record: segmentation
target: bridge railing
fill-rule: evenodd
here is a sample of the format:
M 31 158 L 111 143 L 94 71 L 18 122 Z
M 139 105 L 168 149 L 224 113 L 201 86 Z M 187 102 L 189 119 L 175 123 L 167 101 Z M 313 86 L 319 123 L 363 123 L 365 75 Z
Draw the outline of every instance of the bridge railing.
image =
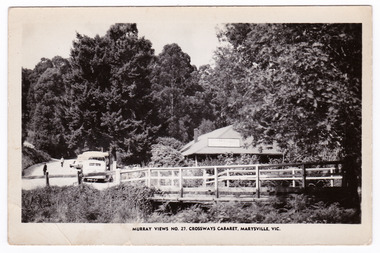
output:
M 115 171 L 115 177 L 116 183 L 126 182 L 144 184 L 149 187 L 154 187 L 167 192 L 173 192 L 179 194 L 179 197 L 183 197 L 185 192 L 202 192 L 208 194 L 214 194 L 217 199 L 222 191 L 231 193 L 238 192 L 253 192 L 258 198 L 263 189 L 273 188 L 280 185 L 287 185 L 287 187 L 305 189 L 309 187 L 338 187 L 342 185 L 343 176 L 342 167 L 342 162 L 338 161 L 328 161 L 330 162 L 308 163 L 276 164 L 229 165 L 219 166 L 185 167 L 155 168 L 125 169 Z

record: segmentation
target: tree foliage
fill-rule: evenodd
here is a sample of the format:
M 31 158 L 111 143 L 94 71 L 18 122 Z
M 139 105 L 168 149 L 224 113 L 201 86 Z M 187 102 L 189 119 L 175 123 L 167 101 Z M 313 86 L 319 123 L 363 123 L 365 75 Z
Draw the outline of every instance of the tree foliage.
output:
M 71 52 L 71 60 L 74 70 L 72 74 L 70 115 L 71 121 L 69 127 L 73 133 L 69 141 L 71 147 L 88 148 L 92 149 L 101 147 L 105 149 L 111 147 L 113 154 L 117 150 L 123 152 L 130 163 L 135 163 L 145 159 L 148 150 L 148 146 L 156 130 L 153 110 L 150 97 L 151 90 L 149 77 L 150 71 L 149 66 L 153 58 L 153 50 L 149 41 L 143 38 L 138 38 L 138 32 L 136 24 L 114 24 L 107 32 L 106 36 L 91 38 L 78 33 Z
M 288 161 L 300 161 L 349 157 L 355 166 L 351 171 L 357 170 L 361 157 L 361 53 L 361 24 L 244 24 L 236 23 L 226 25 L 216 34 L 223 43 L 215 53 L 215 65 L 202 66 L 197 70 L 190 62 L 190 57 L 176 44 L 167 44 L 159 55 L 155 56 L 150 41 L 139 37 L 136 24 L 115 24 L 102 36 L 89 37 L 77 33 L 69 60 L 58 56 L 52 59 L 42 58 L 33 70 L 22 69 L 22 138 L 30 140 L 38 148 L 48 152 L 52 156 L 77 153 L 87 149 L 110 149 L 114 155 L 119 153 L 126 164 L 134 164 L 148 161 L 152 151 L 151 143 L 156 143 L 156 156 L 175 160 L 179 157 L 177 146 L 192 139 L 194 127 L 204 133 L 234 123 L 237 130 L 245 135 L 254 137 L 254 144 L 276 141 L 287 154 Z
M 190 65 L 190 56 L 182 51 L 182 49 L 176 44 L 170 44 L 164 46 L 162 53 L 158 55 L 157 59 L 154 64 L 152 72 L 153 98 L 158 110 L 159 117 L 162 124 L 162 128 L 161 135 L 175 138 L 183 142 L 189 141 L 192 137 L 192 133 L 194 128 L 199 125 L 202 117 L 202 103 L 198 95 L 202 90 L 197 81 L 197 72 L 195 66 Z
M 37 64 L 33 70 L 28 69 L 24 68 L 22 70 L 22 142 L 29 138 L 29 142 L 33 138 L 33 134 L 29 134 L 28 131 L 34 132 L 31 125 L 33 120 L 34 111 L 36 106 L 36 102 L 34 96 L 34 87 L 37 83 L 41 75 L 48 69 L 53 67 L 53 64 L 51 60 L 46 58 L 41 58 L 40 62 Z
M 214 98 L 218 103 L 222 115 L 226 115 L 227 121 L 238 121 L 237 128 L 246 135 L 253 136 L 256 143 L 277 141 L 284 149 L 298 148 L 303 155 L 297 159 L 316 159 L 326 150 L 339 150 L 339 156 L 353 155 L 360 158 L 361 142 L 361 26 L 356 24 L 228 24 L 219 34 L 220 39 L 228 42 L 228 46 L 219 49 L 216 56 L 217 63 L 212 76 L 214 83 L 219 83 Z
M 170 146 L 164 145 L 159 143 L 157 144 L 153 144 L 152 147 L 152 155 L 151 159 L 150 166 L 159 167 L 173 167 L 182 166 L 186 165 L 185 158 L 181 153 L 181 152 Z
M 33 131 L 33 141 L 37 149 L 45 151 L 55 157 L 68 154 L 67 145 L 65 141 L 65 131 L 67 123 L 65 119 L 65 108 L 66 92 L 65 75 L 69 67 L 67 60 L 60 57 L 53 57 L 54 61 L 49 61 L 53 64 L 41 74 L 37 82 L 33 87 L 33 100 L 35 101 L 34 105 L 33 116 L 31 124 Z M 62 62 L 59 65 L 58 62 Z
M 32 71 L 29 69 L 22 68 L 22 98 L 21 96 L 22 104 L 22 142 L 23 144 L 28 135 L 27 128 L 28 130 L 28 124 L 30 120 L 30 109 L 28 103 L 28 95 L 31 85 L 30 75 Z
M 183 147 L 183 144 L 181 142 L 174 138 L 170 137 L 158 137 L 156 141 L 157 143 L 158 144 L 171 147 L 172 148 L 178 151 Z

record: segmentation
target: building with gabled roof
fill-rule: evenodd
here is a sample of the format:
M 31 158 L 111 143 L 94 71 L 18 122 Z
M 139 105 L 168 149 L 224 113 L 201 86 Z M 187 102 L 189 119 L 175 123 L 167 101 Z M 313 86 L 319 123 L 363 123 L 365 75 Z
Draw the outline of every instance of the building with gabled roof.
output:
M 233 129 L 233 125 L 229 125 L 229 126 L 214 130 L 214 131 L 198 136 L 197 130 L 194 131 L 194 140 L 187 144 L 180 150 L 183 156 L 193 158 L 197 161 L 199 158 L 210 157 L 215 157 L 221 154 L 226 154 L 241 155 L 246 154 L 253 155 L 257 155 L 264 157 L 282 158 L 283 154 L 277 144 L 253 146 L 252 143 L 252 137 L 244 139 L 244 138 L 240 133 Z

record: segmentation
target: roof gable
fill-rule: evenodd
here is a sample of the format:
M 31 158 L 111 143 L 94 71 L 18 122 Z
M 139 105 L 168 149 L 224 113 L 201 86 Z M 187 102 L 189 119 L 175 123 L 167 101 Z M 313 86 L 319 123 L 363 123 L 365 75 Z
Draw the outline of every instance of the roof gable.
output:
M 194 140 L 185 145 L 181 150 L 181 153 L 185 156 L 196 154 L 222 154 L 226 153 L 241 154 L 256 154 L 279 155 L 283 154 L 279 150 L 278 145 L 269 145 L 254 147 L 251 145 L 252 141 L 252 137 L 246 139 L 245 140 L 241 134 L 233 129 L 233 125 L 229 125 L 229 126 L 221 128 L 205 134 L 198 137 L 198 140 L 195 144 Z

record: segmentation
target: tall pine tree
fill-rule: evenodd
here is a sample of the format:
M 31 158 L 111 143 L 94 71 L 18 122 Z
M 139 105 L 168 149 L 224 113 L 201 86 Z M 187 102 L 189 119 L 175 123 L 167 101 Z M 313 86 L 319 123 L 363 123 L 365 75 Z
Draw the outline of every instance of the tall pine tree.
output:
M 136 24 L 114 24 L 107 32 L 105 36 L 92 38 L 78 34 L 71 52 L 71 59 L 73 70 L 72 76 L 71 103 L 69 114 L 71 119 L 70 127 L 72 134 L 69 142 L 71 147 L 77 147 L 78 150 L 102 148 L 106 150 L 110 148 L 114 156 L 118 150 L 127 164 L 147 161 L 149 146 L 157 129 L 153 108 L 150 97 L 151 91 L 151 86 L 149 78 L 150 70 L 149 66 L 153 58 L 154 51 L 149 40 L 139 38 Z
M 164 45 L 163 52 L 159 54 L 153 68 L 152 74 L 153 96 L 154 101 L 158 109 L 160 120 L 162 122 L 161 135 L 175 138 L 183 142 L 189 141 L 192 137 L 193 129 L 199 125 L 202 119 L 203 110 L 199 92 L 203 91 L 201 86 L 198 83 L 198 79 L 196 67 L 191 65 L 189 55 L 183 52 L 181 48 L 176 44 Z

